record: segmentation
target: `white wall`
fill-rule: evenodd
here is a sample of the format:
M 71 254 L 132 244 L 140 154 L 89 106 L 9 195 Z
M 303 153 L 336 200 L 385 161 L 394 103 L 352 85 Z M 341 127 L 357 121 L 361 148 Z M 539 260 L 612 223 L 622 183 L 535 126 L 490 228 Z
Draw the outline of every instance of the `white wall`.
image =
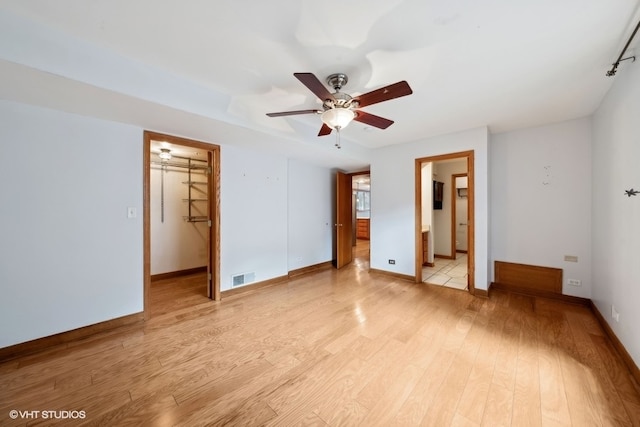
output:
M 188 202 L 184 201 L 188 196 L 189 186 L 185 184 L 189 177 L 189 171 L 183 168 L 167 167 L 163 172 L 158 166 L 152 165 L 150 176 L 151 264 L 151 275 L 178 271 L 207 266 L 207 242 L 208 226 L 206 222 L 186 222 L 183 217 L 188 215 Z M 207 203 L 203 201 L 197 201 L 192 203 L 192 216 L 207 216 Z M 207 199 L 207 185 L 193 185 L 191 189 L 192 198 Z M 208 177 L 200 170 L 195 169 L 191 171 L 192 181 L 207 182 Z M 164 222 L 162 218 L 162 205 L 164 205 Z M 164 204 L 161 193 L 164 190 Z
M 3 157 L 0 177 L 0 273 L 0 348 L 143 311 L 143 259 L 142 164 L 143 132 L 140 128 L 0 100 L 0 135 Z M 231 289 L 231 275 L 254 272 L 256 282 L 286 276 L 289 270 L 331 260 L 331 230 L 335 181 L 330 170 L 262 152 L 221 144 L 221 290 Z M 127 219 L 127 207 L 137 208 L 137 218 Z
M 287 236 L 287 194 L 288 188 L 287 179 L 288 162 L 286 158 L 262 152 L 258 154 L 249 150 L 230 146 L 221 146 L 221 271 L 220 276 L 221 290 L 231 289 L 231 277 L 236 274 L 255 273 L 255 281 L 262 281 L 287 275 L 288 271 Z M 313 246 L 317 242 L 307 242 Z
M 431 162 L 422 163 L 421 178 L 422 183 L 421 188 L 422 192 L 421 196 L 422 206 L 422 229 L 425 230 L 425 229 L 429 230 L 428 247 L 428 254 L 426 262 L 430 263 L 434 263 L 433 234 L 433 198 L 433 185 L 431 184 L 433 180 L 433 163 Z
M 2 163 L 0 170 L 0 293 L 0 347 L 6 346 L 139 312 L 143 310 L 142 159 L 142 131 L 133 127 L 4 101 L 0 101 L 0 138 L 2 150 Z M 137 208 L 137 218 L 127 219 L 127 207 Z
M 592 249 L 593 253 L 592 272 L 593 281 L 592 300 L 635 361 L 636 365 L 640 366 L 640 311 L 637 306 L 640 299 L 640 263 L 637 258 L 640 253 L 640 196 L 630 197 L 625 196 L 624 190 L 634 189 L 640 190 L 640 75 L 640 64 L 627 62 L 619 68 L 613 87 L 603 101 L 593 118 L 593 142 Z M 618 323 L 610 317 L 612 304 L 620 314 Z
M 491 168 L 491 227 L 492 233 L 491 259 L 495 260 L 563 269 L 563 294 L 591 298 L 591 130 L 589 117 L 566 122 L 490 136 Z M 568 286 L 567 279 L 581 279 L 582 287 Z M 578 256 L 578 263 L 564 261 L 564 255 Z
M 371 268 L 388 271 L 411 276 L 415 276 L 415 159 L 470 150 L 474 150 L 475 160 L 475 226 L 476 288 L 486 290 L 489 282 L 488 275 L 488 140 L 487 129 L 483 127 L 463 132 L 436 137 L 413 143 L 390 146 L 378 149 L 373 152 L 371 168 L 372 190 L 371 251 Z M 396 259 L 396 265 L 388 265 L 388 259 Z
M 294 160 L 289 160 L 288 179 L 288 267 L 289 271 L 326 262 L 332 260 L 333 222 L 334 213 L 335 185 L 334 172 L 329 169 L 315 166 Z

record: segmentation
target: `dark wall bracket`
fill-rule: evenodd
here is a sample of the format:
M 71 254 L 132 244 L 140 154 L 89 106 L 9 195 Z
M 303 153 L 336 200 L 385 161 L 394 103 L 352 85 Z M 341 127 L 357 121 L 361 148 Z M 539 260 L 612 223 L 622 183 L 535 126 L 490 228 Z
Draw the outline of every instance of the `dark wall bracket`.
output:
M 626 51 L 637 32 L 640 27 L 640 21 L 639 21 L 619 56 L 615 63 L 612 64 L 612 68 L 608 71 L 607 70 L 606 76 L 615 76 L 617 69 L 621 62 L 626 60 L 631 59 L 635 62 L 635 56 L 631 56 L 624 58 L 623 57 Z
M 636 190 L 635 191 L 632 187 L 630 190 L 625 190 L 625 195 L 627 195 L 629 197 L 638 195 L 640 192 L 640 191 Z

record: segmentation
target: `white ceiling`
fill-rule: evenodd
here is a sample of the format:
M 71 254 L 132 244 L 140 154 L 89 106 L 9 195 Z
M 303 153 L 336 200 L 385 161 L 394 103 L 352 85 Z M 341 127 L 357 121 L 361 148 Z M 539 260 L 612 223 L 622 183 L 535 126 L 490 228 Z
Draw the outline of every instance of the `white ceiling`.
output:
M 336 1 L 286 0 L 184 1 L 170 0 L 3 0 L 0 4 L 0 17 L 32 23 L 21 27 L 54 30 L 97 51 L 111 52 L 201 88 L 202 99 L 189 99 L 185 90 L 185 106 L 144 98 L 131 89 L 108 87 L 97 80 L 74 78 L 71 72 L 56 72 L 0 56 L 0 97 L 136 124 L 140 126 L 223 143 L 238 141 L 301 158 L 308 151 L 317 163 L 353 169 L 368 164 L 368 150 L 482 126 L 494 133 L 566 120 L 592 114 L 615 78 L 604 76 L 620 52 L 638 18 L 638 0 L 465 0 L 449 1 L 415 0 Z M 401 80 L 408 80 L 414 94 L 362 109 L 396 121 L 385 131 L 355 122 L 342 131 L 343 150 L 333 149 L 334 135 L 317 138 L 321 118 L 315 115 L 268 118 L 266 112 L 318 108 L 321 104 L 311 92 L 292 76 L 294 72 L 312 72 L 323 81 L 330 73 L 345 72 L 350 79 L 343 91 L 355 96 Z M 65 87 L 68 99 L 52 102 L 53 87 Z M 122 113 L 124 104 L 137 106 L 128 114 Z

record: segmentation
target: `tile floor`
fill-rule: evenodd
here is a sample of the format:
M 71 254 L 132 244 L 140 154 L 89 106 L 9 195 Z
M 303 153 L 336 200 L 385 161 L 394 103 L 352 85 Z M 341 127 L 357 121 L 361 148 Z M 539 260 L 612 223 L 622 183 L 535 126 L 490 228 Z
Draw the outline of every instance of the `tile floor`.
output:
M 435 258 L 434 263 L 434 267 L 423 267 L 423 282 L 463 290 L 467 290 L 467 255 L 463 253 L 458 253 L 456 260 L 443 259 L 439 258 Z

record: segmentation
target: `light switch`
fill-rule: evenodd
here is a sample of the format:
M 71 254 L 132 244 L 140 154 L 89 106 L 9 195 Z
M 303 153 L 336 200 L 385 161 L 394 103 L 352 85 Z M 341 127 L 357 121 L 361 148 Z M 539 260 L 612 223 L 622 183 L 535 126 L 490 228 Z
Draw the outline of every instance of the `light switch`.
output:
M 132 218 L 136 218 L 137 216 L 137 211 L 135 207 L 128 207 L 127 210 L 127 218 L 131 219 Z

